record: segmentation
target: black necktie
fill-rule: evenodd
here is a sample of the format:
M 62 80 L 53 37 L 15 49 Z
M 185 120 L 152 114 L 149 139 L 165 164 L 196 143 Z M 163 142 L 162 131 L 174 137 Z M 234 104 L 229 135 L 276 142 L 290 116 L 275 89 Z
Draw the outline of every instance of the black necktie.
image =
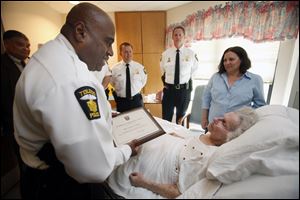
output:
M 26 64 L 24 60 L 23 60 L 20 62 L 23 67 L 24 68 Z
M 179 60 L 180 62 L 179 57 L 179 49 L 177 49 L 176 52 L 177 52 L 176 54 L 175 67 L 175 71 L 174 84 L 176 85 L 180 83 L 179 80 L 179 76 L 180 72 L 179 67 Z
M 129 64 L 126 64 L 126 98 L 130 99 L 131 97 L 131 90 L 130 75 Z

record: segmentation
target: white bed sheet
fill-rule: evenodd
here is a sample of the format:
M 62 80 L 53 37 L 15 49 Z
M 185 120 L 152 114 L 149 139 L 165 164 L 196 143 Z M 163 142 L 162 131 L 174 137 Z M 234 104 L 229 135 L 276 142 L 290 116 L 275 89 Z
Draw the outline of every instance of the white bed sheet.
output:
M 291 130 L 287 126 L 285 131 L 293 131 L 292 136 L 298 135 L 296 138 L 296 155 L 298 155 L 294 160 L 298 167 L 298 169 L 294 167 L 293 173 L 287 174 L 275 174 L 271 176 L 267 176 L 263 174 L 250 174 L 244 177 L 239 181 L 228 184 L 221 183 L 221 182 L 213 177 L 210 179 L 205 178 L 200 180 L 186 190 L 183 194 L 178 197 L 179 199 L 222 198 L 292 198 L 299 199 L 299 119 L 299 111 L 281 106 L 269 106 L 259 110 L 262 119 L 274 115 L 278 118 L 279 116 L 290 120 L 290 122 L 294 124 Z M 111 186 L 117 193 L 127 198 L 161 199 L 162 197 L 142 188 L 137 188 L 130 185 L 128 176 L 134 169 L 130 168 L 130 166 L 126 169 L 119 168 L 119 173 L 114 173 L 114 175 L 110 177 L 113 180 Z M 197 134 L 201 134 L 201 133 L 190 131 L 183 127 L 158 118 L 155 118 L 158 122 L 167 133 L 175 132 L 180 135 L 186 137 Z M 163 155 L 158 152 L 155 152 L 155 145 L 153 148 L 153 156 Z M 168 162 L 173 162 L 166 159 L 165 163 L 161 163 L 166 166 Z M 150 142 L 146 145 L 154 144 L 156 140 Z M 138 160 L 131 161 L 135 166 Z M 147 177 L 154 177 L 158 174 L 154 174 Z M 274 126 L 280 126 L 280 124 L 274 124 Z M 171 148 L 176 148 L 175 144 Z M 252 132 L 256 132 L 256 130 L 252 130 Z M 244 141 L 242 137 L 240 141 Z M 155 173 L 155 165 L 154 170 Z

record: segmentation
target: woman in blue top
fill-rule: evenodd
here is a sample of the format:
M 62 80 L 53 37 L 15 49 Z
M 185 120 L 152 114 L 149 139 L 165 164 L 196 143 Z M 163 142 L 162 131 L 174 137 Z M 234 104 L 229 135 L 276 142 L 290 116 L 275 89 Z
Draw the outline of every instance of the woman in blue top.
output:
M 238 46 L 232 47 L 225 50 L 218 67 L 219 71 L 212 76 L 203 94 L 202 115 L 201 124 L 203 128 L 206 128 L 210 121 L 211 123 L 215 117 L 223 116 L 224 113 L 233 111 L 243 106 L 250 106 L 253 108 L 257 108 L 266 105 L 265 98 L 264 99 L 263 81 L 260 76 L 247 71 L 251 66 L 251 62 L 245 50 Z

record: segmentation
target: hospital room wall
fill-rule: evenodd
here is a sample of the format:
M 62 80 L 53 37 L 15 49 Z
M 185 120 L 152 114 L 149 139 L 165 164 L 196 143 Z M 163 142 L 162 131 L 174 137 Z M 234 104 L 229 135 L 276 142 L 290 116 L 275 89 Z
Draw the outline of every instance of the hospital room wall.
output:
M 39 44 L 45 43 L 47 41 L 54 38 L 59 32 L 60 28 L 64 22 L 66 16 L 55 11 L 48 5 L 42 2 L 10 2 L 6 1 L 5 3 L 1 2 L 1 14 L 3 25 L 5 30 L 12 29 L 16 29 L 25 33 L 29 38 L 31 42 L 31 56 L 37 49 Z M 299 106 L 299 87 L 298 83 L 299 75 L 297 72 L 299 65 L 299 47 L 298 40 L 288 40 L 281 42 L 280 47 L 272 92 L 270 104 L 276 104 L 287 105 L 292 107 Z M 193 2 L 167 11 L 167 26 L 174 23 L 183 21 L 189 14 L 201 9 L 207 9 L 211 6 L 222 4 L 225 5 L 224 1 L 200 1 L 198 2 Z M 117 56 L 115 52 L 113 57 L 109 59 L 109 65 L 111 66 L 117 62 Z M 108 13 L 114 22 L 115 22 L 114 13 Z M 113 45 L 113 50 L 117 53 L 116 42 Z
M 38 2 L 31 3 L 18 1 L 16 2 L 11 1 L 11 2 L 5 1 L 7 2 L 1 2 L 1 16 L 4 28 L 4 30 L 8 30 L 12 29 L 17 30 L 22 32 L 29 38 L 31 45 L 31 51 L 30 56 L 38 49 L 38 45 L 42 44 L 55 37 L 59 32 L 62 25 L 64 21 L 64 16 L 56 11 L 50 8 L 47 4 Z
M 31 45 L 31 50 L 30 57 L 38 48 L 39 44 L 42 44 L 56 37 L 60 31 L 60 29 L 64 23 L 67 14 L 62 14 L 58 12 L 53 9 L 47 4 L 43 2 L 28 2 L 16 1 L 18 2 L 10 1 L 1 2 L 1 16 L 4 28 L 4 30 L 14 29 L 22 32 L 29 38 Z M 117 56 L 115 53 L 114 56 L 110 58 L 108 62 L 110 66 L 111 66 L 117 62 Z M 112 20 L 114 23 L 114 13 L 108 13 Z M 114 52 L 116 52 L 116 41 L 113 45 Z

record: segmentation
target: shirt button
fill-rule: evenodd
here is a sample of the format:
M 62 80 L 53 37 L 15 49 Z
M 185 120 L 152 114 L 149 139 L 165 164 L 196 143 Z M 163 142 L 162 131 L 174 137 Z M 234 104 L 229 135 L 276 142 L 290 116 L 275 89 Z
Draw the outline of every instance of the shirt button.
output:
M 185 160 L 185 157 L 183 157 L 183 160 Z
M 202 151 L 200 154 L 201 155 L 203 155 Z
M 194 145 L 192 148 L 193 149 L 195 149 Z

